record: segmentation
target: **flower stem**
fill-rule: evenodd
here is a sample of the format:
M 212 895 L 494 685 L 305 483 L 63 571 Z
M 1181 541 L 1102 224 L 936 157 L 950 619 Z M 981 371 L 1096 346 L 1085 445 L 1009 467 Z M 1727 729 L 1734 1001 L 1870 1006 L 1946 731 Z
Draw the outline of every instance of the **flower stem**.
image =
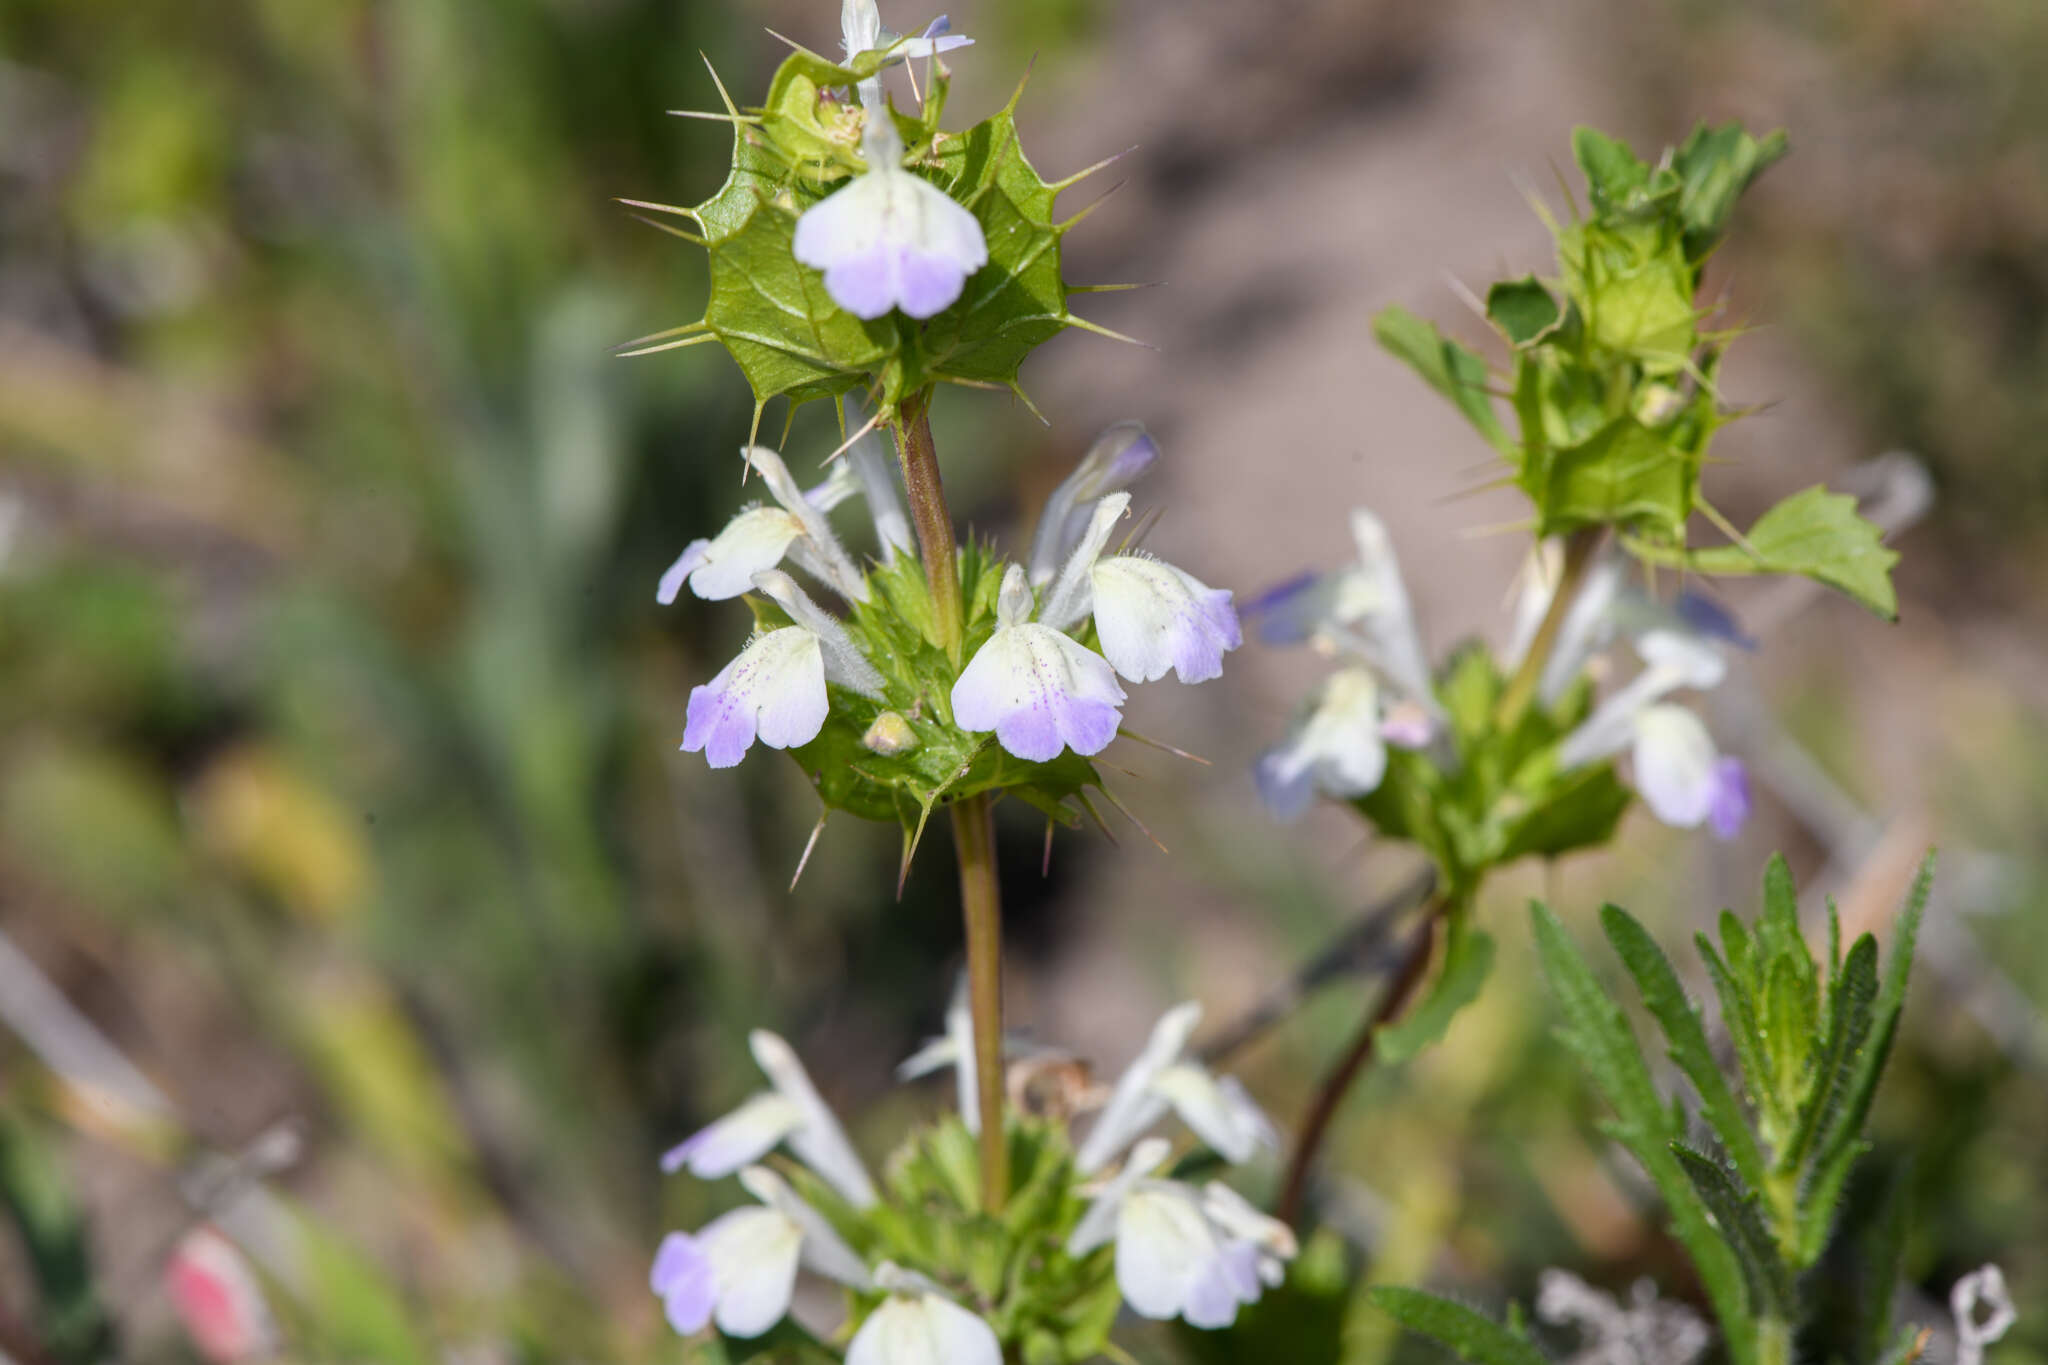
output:
M 1373 1057 L 1379 1030 L 1399 1017 L 1426 976 L 1434 942 L 1450 901 L 1440 896 L 1430 904 L 1424 922 L 1415 929 L 1393 977 L 1375 1008 L 1367 1017 L 1343 1057 L 1325 1077 L 1303 1119 L 1283 1183 L 1276 1216 L 1297 1227 L 1314 1162 L 1345 1095 Z
M 991 1213 L 1001 1210 L 1008 1191 L 1008 1152 L 1003 1113 L 1004 1078 L 1002 1048 L 1001 959 L 1001 909 L 991 802 L 985 793 L 956 800 L 951 809 L 960 878 L 976 1068 L 983 1207 Z M 902 401 L 895 430 L 906 495 L 926 574 L 937 643 L 958 665 L 964 641 L 964 612 L 954 533 L 928 420 L 930 392 L 928 388 Z
M 895 431 L 906 494 L 926 573 L 938 644 L 956 663 L 960 662 L 964 633 L 964 609 L 958 572 L 956 542 L 950 512 L 945 499 L 929 421 L 929 388 L 903 400 Z
M 1562 575 L 1539 628 L 1518 668 L 1501 695 L 1495 711 L 1495 728 L 1502 732 L 1512 731 L 1519 723 L 1536 694 L 1541 678 L 1564 622 L 1592 564 L 1605 532 L 1605 526 L 1590 526 L 1572 533 L 1567 540 Z
M 959 867 L 968 965 L 970 1009 L 973 1023 L 983 1205 L 990 1214 L 1001 1211 L 1009 1186 L 1007 1137 L 1004 1132 L 1001 973 L 1001 912 L 991 803 L 985 793 L 958 800 L 951 809 Z

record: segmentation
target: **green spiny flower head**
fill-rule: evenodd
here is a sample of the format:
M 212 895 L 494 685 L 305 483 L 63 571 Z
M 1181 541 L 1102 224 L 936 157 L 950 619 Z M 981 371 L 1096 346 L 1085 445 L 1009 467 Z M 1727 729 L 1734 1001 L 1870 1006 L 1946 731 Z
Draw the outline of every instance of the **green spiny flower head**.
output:
M 716 195 L 693 208 L 639 204 L 693 221 L 711 264 L 710 298 L 703 319 L 632 344 L 634 354 L 716 340 L 735 358 L 753 389 L 757 412 L 777 395 L 797 404 L 865 388 L 886 418 L 905 398 L 939 382 L 1020 390 L 1019 366 L 1033 348 L 1070 326 L 1103 330 L 1069 313 L 1061 265 L 1061 239 L 1074 222 L 1053 219 L 1057 193 L 1090 172 L 1049 183 L 1031 166 L 1019 143 L 1014 117 L 1017 95 L 988 119 L 958 132 L 940 126 L 950 82 L 938 54 L 969 44 L 937 21 L 918 38 L 886 34 L 872 0 L 847 0 L 842 15 L 844 61 L 798 48 L 779 67 L 763 104 L 743 112 L 727 96 L 725 114 L 735 133 L 731 173 Z M 915 112 L 899 112 L 883 89 L 883 69 L 915 60 L 923 72 Z

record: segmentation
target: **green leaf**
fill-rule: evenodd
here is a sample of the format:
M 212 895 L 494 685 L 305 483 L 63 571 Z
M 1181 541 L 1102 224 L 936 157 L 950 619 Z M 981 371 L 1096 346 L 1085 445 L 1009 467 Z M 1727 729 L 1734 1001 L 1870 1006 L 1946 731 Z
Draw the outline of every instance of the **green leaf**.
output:
M 1879 997 L 1874 1008 L 1869 1039 L 1859 1051 L 1839 1108 L 1819 1139 L 1816 1150 L 1818 1163 L 1827 1164 L 1843 1146 L 1859 1138 L 1893 1041 L 1903 1007 L 1920 920 L 1931 888 L 1936 858 L 1931 852 L 1924 861 L 1896 926 Z
M 1610 840 L 1634 798 L 1630 789 L 1620 781 L 1611 763 L 1577 769 L 1556 779 L 1531 800 L 1531 809 L 1506 825 L 1498 862 L 1502 864 L 1524 856 L 1557 857 L 1576 850 L 1602 846 Z
M 1580 125 L 1572 131 L 1572 147 L 1574 158 L 1587 179 L 1589 196 L 1596 210 L 1605 213 L 1625 207 L 1646 188 L 1651 169 L 1633 154 L 1627 145 L 1588 126 Z
M 1706 965 L 1721 1006 L 1723 1027 L 1728 1030 L 1752 1105 L 1766 1115 L 1766 1121 L 1778 1130 L 1788 1121 L 1779 1104 L 1764 1057 L 1763 1041 L 1751 995 L 1733 967 L 1724 961 L 1704 932 L 1696 934 L 1695 943 Z M 1748 940 L 1745 935 L 1736 941 L 1746 948 Z
M 1890 574 L 1900 556 L 1883 545 L 1879 528 L 1856 514 L 1856 500 L 1847 494 L 1832 494 L 1818 484 L 1789 497 L 1762 515 L 1747 533 L 1744 544 L 1715 547 L 1686 553 L 1678 561 L 1700 572 L 1719 574 L 1789 573 L 1805 575 L 1844 592 L 1876 614 L 1890 621 L 1897 618 L 1897 598 Z
M 1383 1061 L 1392 1064 L 1404 1061 L 1441 1038 L 1458 1012 L 1477 998 L 1490 971 L 1494 954 L 1494 943 L 1490 936 L 1472 924 L 1470 914 L 1460 914 L 1450 922 L 1444 958 L 1430 993 L 1398 1022 L 1380 1030 L 1376 1046 Z
M 1432 1338 L 1472 1365 L 1549 1365 L 1543 1355 L 1533 1344 L 1475 1310 L 1454 1301 L 1417 1290 L 1392 1286 L 1376 1286 L 1368 1294 L 1371 1302 L 1410 1330 Z
M 1686 254 L 1695 262 L 1703 258 L 1721 236 L 1738 198 L 1766 168 L 1785 155 L 1790 148 L 1784 130 L 1775 130 L 1759 140 L 1733 122 L 1717 127 L 1700 125 L 1674 153 L 1672 164 L 1680 183 L 1678 212 L 1685 229 Z
M 1912 1193 L 1912 1164 L 1909 1158 L 1890 1173 L 1875 1230 L 1861 1242 L 1862 1292 L 1859 1297 L 1855 1362 L 1876 1362 L 1890 1326 L 1895 1292 L 1903 1271 L 1906 1236 L 1911 1223 Z
M 1486 299 L 1487 314 L 1515 347 L 1525 346 L 1542 338 L 1562 320 L 1563 314 L 1555 298 L 1545 286 L 1532 275 L 1515 280 L 1497 282 L 1489 289 Z
M 1853 946 L 1831 997 L 1828 1033 L 1818 1055 L 1814 1058 L 1813 1091 L 1800 1117 L 1798 1130 L 1779 1162 L 1783 1169 L 1796 1169 L 1806 1160 L 1818 1135 L 1830 1128 L 1847 1102 L 1859 1056 L 1870 1032 L 1877 989 L 1877 945 L 1872 935 L 1863 934 Z
M 1747 1186 L 1761 1189 L 1767 1176 L 1764 1159 L 1739 1100 L 1729 1089 L 1709 1043 L 1699 1012 L 1687 997 L 1667 957 L 1637 920 L 1619 907 L 1610 904 L 1601 911 L 1602 924 L 1612 946 L 1634 978 L 1646 1004 L 1668 1040 L 1670 1056 L 1700 1095 L 1703 1113 Z
M 1593 525 L 1618 525 L 1678 535 L 1692 509 L 1700 470 L 1697 458 L 1669 441 L 1667 431 L 1650 429 L 1631 416 L 1618 417 L 1579 445 L 1553 450 L 1543 487 L 1529 490 L 1538 503 L 1541 535 L 1558 534 Z
M 1741 1264 L 1752 1307 L 1764 1316 L 1789 1317 L 1796 1301 L 1791 1276 L 1779 1259 L 1776 1245 L 1759 1211 L 1757 1193 L 1740 1188 L 1726 1167 L 1682 1143 L 1673 1142 L 1672 1151 Z
M 1870 1150 L 1869 1143 L 1858 1140 L 1843 1145 L 1832 1152 L 1824 1163 L 1817 1167 L 1802 1189 L 1797 1231 L 1798 1268 L 1805 1269 L 1817 1262 L 1825 1248 L 1847 1180 L 1855 1163 Z
M 1390 306 L 1374 317 L 1373 330 L 1381 345 L 1416 371 L 1428 384 L 1453 402 L 1480 434 L 1506 457 L 1515 458 L 1517 447 L 1500 422 L 1487 389 L 1489 373 L 1484 361 L 1476 353 L 1443 335 L 1436 327 L 1403 308 Z
M 1635 1040 L 1618 1006 L 1601 989 L 1591 970 L 1554 915 L 1539 902 L 1531 902 L 1532 921 L 1543 970 L 1568 1020 L 1561 1034 L 1616 1113 L 1615 1134 L 1638 1160 L 1667 1202 L 1674 1234 L 1690 1254 L 1723 1330 L 1734 1365 L 1754 1365 L 1754 1321 L 1742 1268 L 1733 1250 L 1713 1224 L 1697 1190 L 1678 1163 L 1671 1146 L 1683 1136 L 1680 1116 L 1658 1095 Z

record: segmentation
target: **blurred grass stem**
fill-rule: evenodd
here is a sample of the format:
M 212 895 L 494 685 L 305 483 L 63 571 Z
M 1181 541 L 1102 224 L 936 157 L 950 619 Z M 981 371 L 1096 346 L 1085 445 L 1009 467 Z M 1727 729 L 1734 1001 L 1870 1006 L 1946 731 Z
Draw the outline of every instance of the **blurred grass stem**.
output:
M 1001 972 L 1001 909 L 991 801 L 985 793 L 955 801 L 951 809 L 960 879 L 976 1069 L 982 1199 L 986 1211 L 1000 1211 L 1008 1189 L 1008 1151 L 1003 1116 L 1003 1087 Z M 937 642 L 958 665 L 964 648 L 964 611 L 951 515 L 944 494 L 928 417 L 931 391 L 927 389 L 904 400 L 895 429 L 906 494 L 927 578 Z

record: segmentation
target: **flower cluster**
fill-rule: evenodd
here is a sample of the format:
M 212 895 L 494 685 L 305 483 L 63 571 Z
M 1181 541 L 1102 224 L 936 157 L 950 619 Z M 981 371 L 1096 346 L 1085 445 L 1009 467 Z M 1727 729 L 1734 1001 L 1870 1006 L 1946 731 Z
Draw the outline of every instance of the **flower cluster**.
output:
M 1727 673 L 1726 648 L 1751 643 L 1711 600 L 1688 593 L 1667 607 L 1629 580 L 1627 556 L 1614 550 L 1598 556 L 1569 602 L 1541 665 L 1534 699 L 1547 712 L 1557 711 L 1588 681 L 1612 672 L 1610 653 L 1624 644 L 1641 661 L 1641 669 L 1556 741 L 1552 769 L 1566 776 L 1630 753 L 1637 791 L 1659 820 L 1681 829 L 1709 825 L 1719 837 L 1732 838 L 1748 816 L 1751 800 L 1746 768 L 1739 759 L 1721 753 L 1696 712 L 1670 699 L 1676 692 L 1711 690 Z M 1388 768 L 1388 747 L 1431 752 L 1446 767 L 1459 761 L 1400 570 L 1382 522 L 1367 510 L 1351 514 L 1359 560 L 1334 573 L 1302 575 L 1247 605 L 1267 644 L 1307 644 L 1339 662 L 1295 719 L 1285 739 L 1260 758 L 1256 771 L 1262 795 L 1277 817 L 1294 818 L 1319 794 L 1339 800 L 1364 799 L 1379 788 Z M 1561 583 L 1563 552 L 1555 541 L 1540 545 L 1522 574 L 1512 637 L 1500 663 L 1513 671 L 1529 656 Z
M 756 445 L 744 453 L 771 500 L 742 509 L 715 537 L 693 541 L 661 577 L 659 601 L 672 603 L 684 589 L 710 601 L 754 594 L 760 627 L 734 660 L 690 694 L 682 747 L 719 767 L 732 766 L 756 743 L 798 750 L 818 740 L 837 710 L 868 758 L 904 758 L 915 746 L 936 746 L 970 764 L 990 736 L 1006 754 L 1032 765 L 1099 753 L 1119 732 L 1126 683 L 1153 682 L 1171 673 L 1187 684 L 1214 678 L 1242 637 L 1229 592 L 1208 587 L 1185 571 L 1131 547 L 1110 544 L 1130 509 L 1129 486 L 1158 462 L 1158 448 L 1137 423 L 1122 423 L 1108 430 L 1046 502 L 1027 563 L 1003 563 L 974 545 L 961 553 L 962 577 L 970 583 L 966 650 L 959 666 L 935 646 L 903 501 L 879 438 L 862 433 L 821 483 L 804 490 L 776 452 Z M 875 558 L 856 563 L 829 522 L 832 509 L 857 497 L 871 513 Z M 787 563 L 847 608 L 844 620 L 825 610 L 784 567 Z M 1014 770 L 983 787 L 1020 782 Z
M 991 1279 L 947 1258 L 959 1237 L 931 1234 L 921 1223 L 977 1217 L 917 1185 L 917 1137 L 891 1162 L 889 1179 L 879 1189 L 790 1046 L 772 1033 L 756 1031 L 749 1044 L 770 1086 L 666 1153 L 662 1169 L 713 1181 L 734 1174 L 751 1200 L 692 1233 L 670 1232 L 657 1251 L 650 1282 L 674 1328 L 687 1336 L 713 1324 L 728 1337 L 757 1338 L 788 1316 L 799 1272 L 807 1270 L 852 1292 L 857 1322 L 845 1358 L 856 1365 L 992 1365 L 1005 1358 L 998 1328 L 1066 1313 L 1065 1297 L 1088 1296 L 1112 1276 L 1126 1304 L 1141 1316 L 1220 1328 L 1281 1278 L 1297 1247 L 1290 1232 L 1219 1181 L 1193 1185 L 1171 1177 L 1168 1140 L 1147 1135 L 1171 1113 L 1226 1162 L 1244 1162 L 1277 1140 L 1269 1121 L 1234 1079 L 1216 1077 L 1184 1055 L 1201 1009 L 1186 1003 L 1165 1014 L 1076 1149 L 1051 1121 L 1019 1118 L 1012 1125 L 1045 1155 L 1031 1176 L 1030 1217 L 1011 1228 L 1003 1274 Z M 950 1064 L 960 1070 L 961 1124 L 972 1125 L 973 1066 L 966 1009 L 956 1001 L 944 1036 L 904 1063 L 903 1075 L 922 1075 Z M 761 1163 L 779 1147 L 796 1158 L 786 1176 Z M 1093 1342 L 1081 1341 L 1073 1358 L 1092 1354 Z

